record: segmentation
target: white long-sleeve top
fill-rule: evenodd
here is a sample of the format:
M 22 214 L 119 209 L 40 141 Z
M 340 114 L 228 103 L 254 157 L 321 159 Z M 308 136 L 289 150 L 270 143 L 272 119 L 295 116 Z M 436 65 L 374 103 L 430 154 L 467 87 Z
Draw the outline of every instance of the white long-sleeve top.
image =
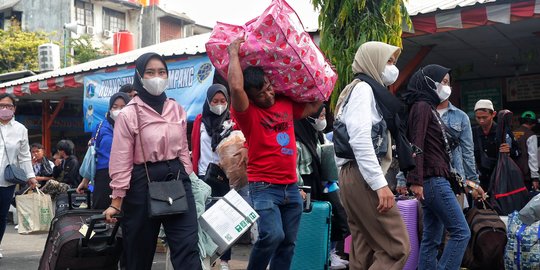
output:
M 28 132 L 24 125 L 23 125 L 13 119 L 5 125 L 0 122 L 0 130 L 4 139 L 0 138 L 0 187 L 5 187 L 14 185 L 4 180 L 4 172 L 5 168 L 10 162 L 24 170 L 27 178 L 31 178 L 35 177 L 32 164 L 28 136 Z M 8 155 L 6 158 L 6 150 Z
M 345 107 L 340 108 L 337 115 L 341 113 L 340 120 L 346 125 L 348 134 L 350 138 L 349 143 L 354 153 L 360 172 L 372 190 L 376 190 L 388 185 L 374 149 L 371 134 L 372 126 L 383 120 L 382 115 L 377 111 L 375 98 L 371 87 L 366 82 L 360 82 L 355 86 L 351 92 L 349 100 Z M 351 160 L 336 157 L 336 162 L 339 168 Z
M 527 147 L 528 155 L 528 164 L 531 174 L 531 178 L 539 178 L 538 155 L 538 140 L 536 135 L 533 135 L 528 138 L 526 143 Z

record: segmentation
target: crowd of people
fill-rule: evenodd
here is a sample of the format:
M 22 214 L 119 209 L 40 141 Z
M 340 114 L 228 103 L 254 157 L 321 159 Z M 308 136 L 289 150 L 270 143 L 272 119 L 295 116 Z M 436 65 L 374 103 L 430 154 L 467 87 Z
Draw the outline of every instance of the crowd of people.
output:
M 189 147 L 186 112 L 178 103 L 166 96 L 168 77 L 167 63 L 158 53 L 145 53 L 136 60 L 133 84 L 124 86 L 110 98 L 106 119 L 97 125 L 89 143 L 97 148 L 95 179 L 93 183 L 92 208 L 101 209 L 109 222 L 116 222 L 115 215 L 122 213 L 123 265 L 126 269 L 151 269 L 160 227 L 164 228 L 171 253 L 171 263 L 175 269 L 201 269 L 197 234 L 198 226 L 194 199 L 189 175 L 193 173 L 203 180 L 220 162 L 216 147 L 234 130 L 242 132 L 246 140 L 244 147 L 237 153 L 246 169 L 249 184 L 238 191 L 258 213 L 258 236 L 251 251 L 247 269 L 289 269 L 292 261 L 304 205 L 305 195 L 298 186 L 310 186 L 312 199 L 328 201 L 332 206 L 330 269 L 403 269 L 409 255 L 411 241 L 395 201 L 396 194 L 409 194 L 421 202 L 423 226 L 418 269 L 458 269 L 471 235 L 462 210 L 478 199 L 485 199 L 489 194 L 492 175 L 499 153 L 510 155 L 522 170 L 526 187 L 532 192 L 539 191 L 538 152 L 537 137 L 532 130 L 537 123 L 535 112 L 527 111 L 521 115 L 519 128 L 506 134 L 504 142 L 497 138 L 496 110 L 490 100 L 480 99 L 473 108 L 478 126 L 472 128 L 468 115 L 451 103 L 451 69 L 435 64 L 422 67 L 412 75 L 406 88 L 396 96 L 386 88 L 396 81 L 400 71 L 395 67 L 402 49 L 380 42 L 367 42 L 360 46 L 351 65 L 355 79 L 343 89 L 334 112 L 346 128 L 350 155 L 336 154 L 335 162 L 324 162 L 322 152 L 331 143 L 322 131 L 331 130 L 327 125 L 327 108 L 322 101 L 300 103 L 276 94 L 264 70 L 256 66 L 241 69 L 239 51 L 243 39 L 237 39 L 229 45 L 228 85 L 215 84 L 208 88 L 201 115 L 196 117 Z M 28 187 L 21 187 L 19 192 L 40 186 L 54 197 L 72 187 L 81 193 L 89 187 L 90 179 L 81 177 L 74 143 L 66 138 L 58 142 L 52 159 L 48 160 L 40 143 L 29 144 L 27 129 L 13 118 L 17 101 L 9 94 L 0 94 L 0 129 L 3 148 L 0 172 L 0 243 L 5 230 L 8 210 L 16 187 L 4 179 L 3 168 L 14 162 L 24 170 L 28 179 Z M 184 185 L 189 210 L 184 213 L 151 218 L 147 201 L 149 182 L 166 181 L 172 176 Z M 395 189 L 386 177 L 393 160 L 398 160 L 400 171 Z M 339 246 L 348 235 L 352 235 L 352 245 L 348 260 L 339 256 Z M 230 249 L 221 256 L 219 268 L 227 270 L 231 254 Z M 443 252 L 437 256 L 445 230 L 448 234 Z M 222 196 L 229 190 L 212 189 L 213 196 Z

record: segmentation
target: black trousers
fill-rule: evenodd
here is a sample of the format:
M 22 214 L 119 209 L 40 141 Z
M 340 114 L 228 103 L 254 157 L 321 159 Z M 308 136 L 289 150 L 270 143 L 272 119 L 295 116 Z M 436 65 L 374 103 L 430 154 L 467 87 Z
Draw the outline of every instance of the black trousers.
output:
M 171 252 L 171 261 L 175 270 L 195 270 L 202 269 L 198 248 L 198 225 L 197 221 L 195 203 L 190 180 L 178 159 L 155 163 L 147 163 L 150 177 L 153 182 L 164 178 L 169 173 L 176 175 L 179 169 L 184 184 L 188 203 L 189 211 L 183 214 L 173 215 L 161 218 L 149 218 L 147 201 L 148 183 L 144 165 L 135 165 L 132 172 L 130 187 L 123 201 L 122 208 L 124 215 L 121 223 L 122 227 L 123 241 L 127 270 L 134 270 L 138 269 L 145 270 L 151 269 L 161 223 L 163 225 Z
M 111 203 L 110 195 L 112 194 L 112 190 L 109 185 L 111 180 L 108 168 L 96 170 L 95 178 L 94 183 L 94 189 L 92 193 L 92 209 L 104 209 L 108 208 Z

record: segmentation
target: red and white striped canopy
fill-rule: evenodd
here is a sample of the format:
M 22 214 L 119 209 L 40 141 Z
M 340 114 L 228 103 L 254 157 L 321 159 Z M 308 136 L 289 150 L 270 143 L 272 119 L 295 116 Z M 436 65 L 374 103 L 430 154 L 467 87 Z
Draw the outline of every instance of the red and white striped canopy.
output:
M 509 24 L 514 21 L 532 18 L 540 18 L 540 0 L 529 0 L 527 1 L 517 1 L 510 3 L 506 2 L 502 3 L 495 2 L 448 10 L 444 10 L 427 14 L 418 14 L 411 17 L 412 25 L 412 29 L 405 25 L 403 27 L 403 38 L 422 35 L 455 30 L 457 29 L 470 28 L 498 23 Z M 457 3 L 454 7 L 459 6 Z

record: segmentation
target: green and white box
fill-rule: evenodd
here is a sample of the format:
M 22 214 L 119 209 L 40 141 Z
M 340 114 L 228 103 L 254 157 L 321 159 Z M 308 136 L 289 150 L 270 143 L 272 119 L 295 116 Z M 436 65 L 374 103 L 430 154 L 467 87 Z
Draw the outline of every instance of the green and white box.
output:
M 208 233 L 212 239 L 218 246 L 217 253 L 221 255 L 243 235 L 259 217 L 255 210 L 233 189 L 220 199 L 200 216 L 199 221 L 201 228 Z

